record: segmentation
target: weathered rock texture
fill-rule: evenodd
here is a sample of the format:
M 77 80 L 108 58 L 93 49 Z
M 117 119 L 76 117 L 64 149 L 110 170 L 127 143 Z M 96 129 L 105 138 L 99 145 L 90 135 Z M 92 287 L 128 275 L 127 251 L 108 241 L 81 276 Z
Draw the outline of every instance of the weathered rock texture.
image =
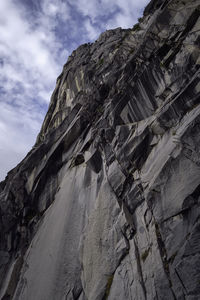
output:
M 1 183 L 0 218 L 0 299 L 29 300 L 83 300 L 160 299 L 164 300 L 179 299 L 195 300 L 200 299 L 200 131 L 199 27 L 200 0 L 152 0 L 145 10 L 143 19 L 131 29 L 125 30 L 119 28 L 104 32 L 95 43 L 82 45 L 70 56 L 58 80 L 49 108 L 36 144 L 23 161 L 9 173 L 5 181 Z

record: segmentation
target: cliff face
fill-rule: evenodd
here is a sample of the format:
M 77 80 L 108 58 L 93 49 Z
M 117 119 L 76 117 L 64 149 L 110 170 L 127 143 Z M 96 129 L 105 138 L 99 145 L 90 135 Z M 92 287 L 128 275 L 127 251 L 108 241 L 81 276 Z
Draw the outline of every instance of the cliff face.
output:
M 200 181 L 200 125 L 199 36 L 200 24 L 199 20 L 200 0 L 152 0 L 144 11 L 144 17 L 132 29 L 124 30 L 120 28 L 104 32 L 95 43 L 82 45 L 70 56 L 59 77 L 40 133 L 35 146 L 21 163 L 9 173 L 6 179 L 0 186 L 0 298 L 20 300 L 71 300 L 160 299 L 164 300 L 179 299 L 195 300 L 200 299 Z

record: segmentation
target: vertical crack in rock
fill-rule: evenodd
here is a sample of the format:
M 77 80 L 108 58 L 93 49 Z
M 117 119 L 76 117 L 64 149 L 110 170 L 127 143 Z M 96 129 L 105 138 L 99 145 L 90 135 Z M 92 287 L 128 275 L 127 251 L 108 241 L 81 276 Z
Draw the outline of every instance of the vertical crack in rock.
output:
M 175 295 L 173 290 L 172 281 L 170 275 L 169 264 L 168 260 L 167 253 L 164 242 L 163 242 L 161 234 L 159 229 L 159 225 L 156 223 L 155 222 L 155 227 L 157 240 L 160 253 L 161 258 L 163 263 L 163 267 L 167 276 L 169 283 L 169 285 L 171 289 L 174 299 L 175 300 L 177 299 Z
M 140 284 L 141 284 L 143 292 L 143 298 L 146 300 L 147 298 L 147 293 L 144 281 L 141 265 L 140 258 L 139 250 L 138 249 L 137 243 L 134 239 L 135 253 L 135 255 L 137 263 L 138 272 Z

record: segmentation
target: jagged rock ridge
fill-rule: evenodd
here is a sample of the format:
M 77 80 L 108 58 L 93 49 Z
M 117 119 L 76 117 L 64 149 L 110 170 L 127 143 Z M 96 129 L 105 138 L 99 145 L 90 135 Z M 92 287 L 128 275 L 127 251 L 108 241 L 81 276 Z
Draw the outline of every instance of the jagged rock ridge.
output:
M 95 43 L 82 45 L 70 56 L 59 77 L 40 133 L 35 146 L 21 163 L 9 173 L 6 179 L 0 186 L 0 299 L 40 300 L 59 299 L 73 300 L 138 299 L 179 299 L 196 300 L 200 298 L 200 208 L 199 204 L 200 182 L 200 127 L 199 36 L 200 24 L 199 20 L 200 0 L 152 0 L 145 10 L 143 18 L 131 29 L 124 30 L 120 28 L 104 32 Z

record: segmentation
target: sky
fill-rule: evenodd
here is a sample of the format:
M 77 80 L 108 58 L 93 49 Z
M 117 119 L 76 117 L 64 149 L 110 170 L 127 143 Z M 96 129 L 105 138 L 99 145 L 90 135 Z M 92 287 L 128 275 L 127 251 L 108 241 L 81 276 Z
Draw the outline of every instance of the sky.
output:
M 117 27 L 128 28 L 132 27 L 142 15 L 143 11 L 149 0 L 0 0 L 0 181 L 3 180 L 7 173 L 20 162 L 31 149 L 34 144 L 41 127 L 44 118 L 47 111 L 51 95 L 55 86 L 56 80 L 62 70 L 62 68 L 71 52 L 81 44 L 95 41 L 103 31 Z

